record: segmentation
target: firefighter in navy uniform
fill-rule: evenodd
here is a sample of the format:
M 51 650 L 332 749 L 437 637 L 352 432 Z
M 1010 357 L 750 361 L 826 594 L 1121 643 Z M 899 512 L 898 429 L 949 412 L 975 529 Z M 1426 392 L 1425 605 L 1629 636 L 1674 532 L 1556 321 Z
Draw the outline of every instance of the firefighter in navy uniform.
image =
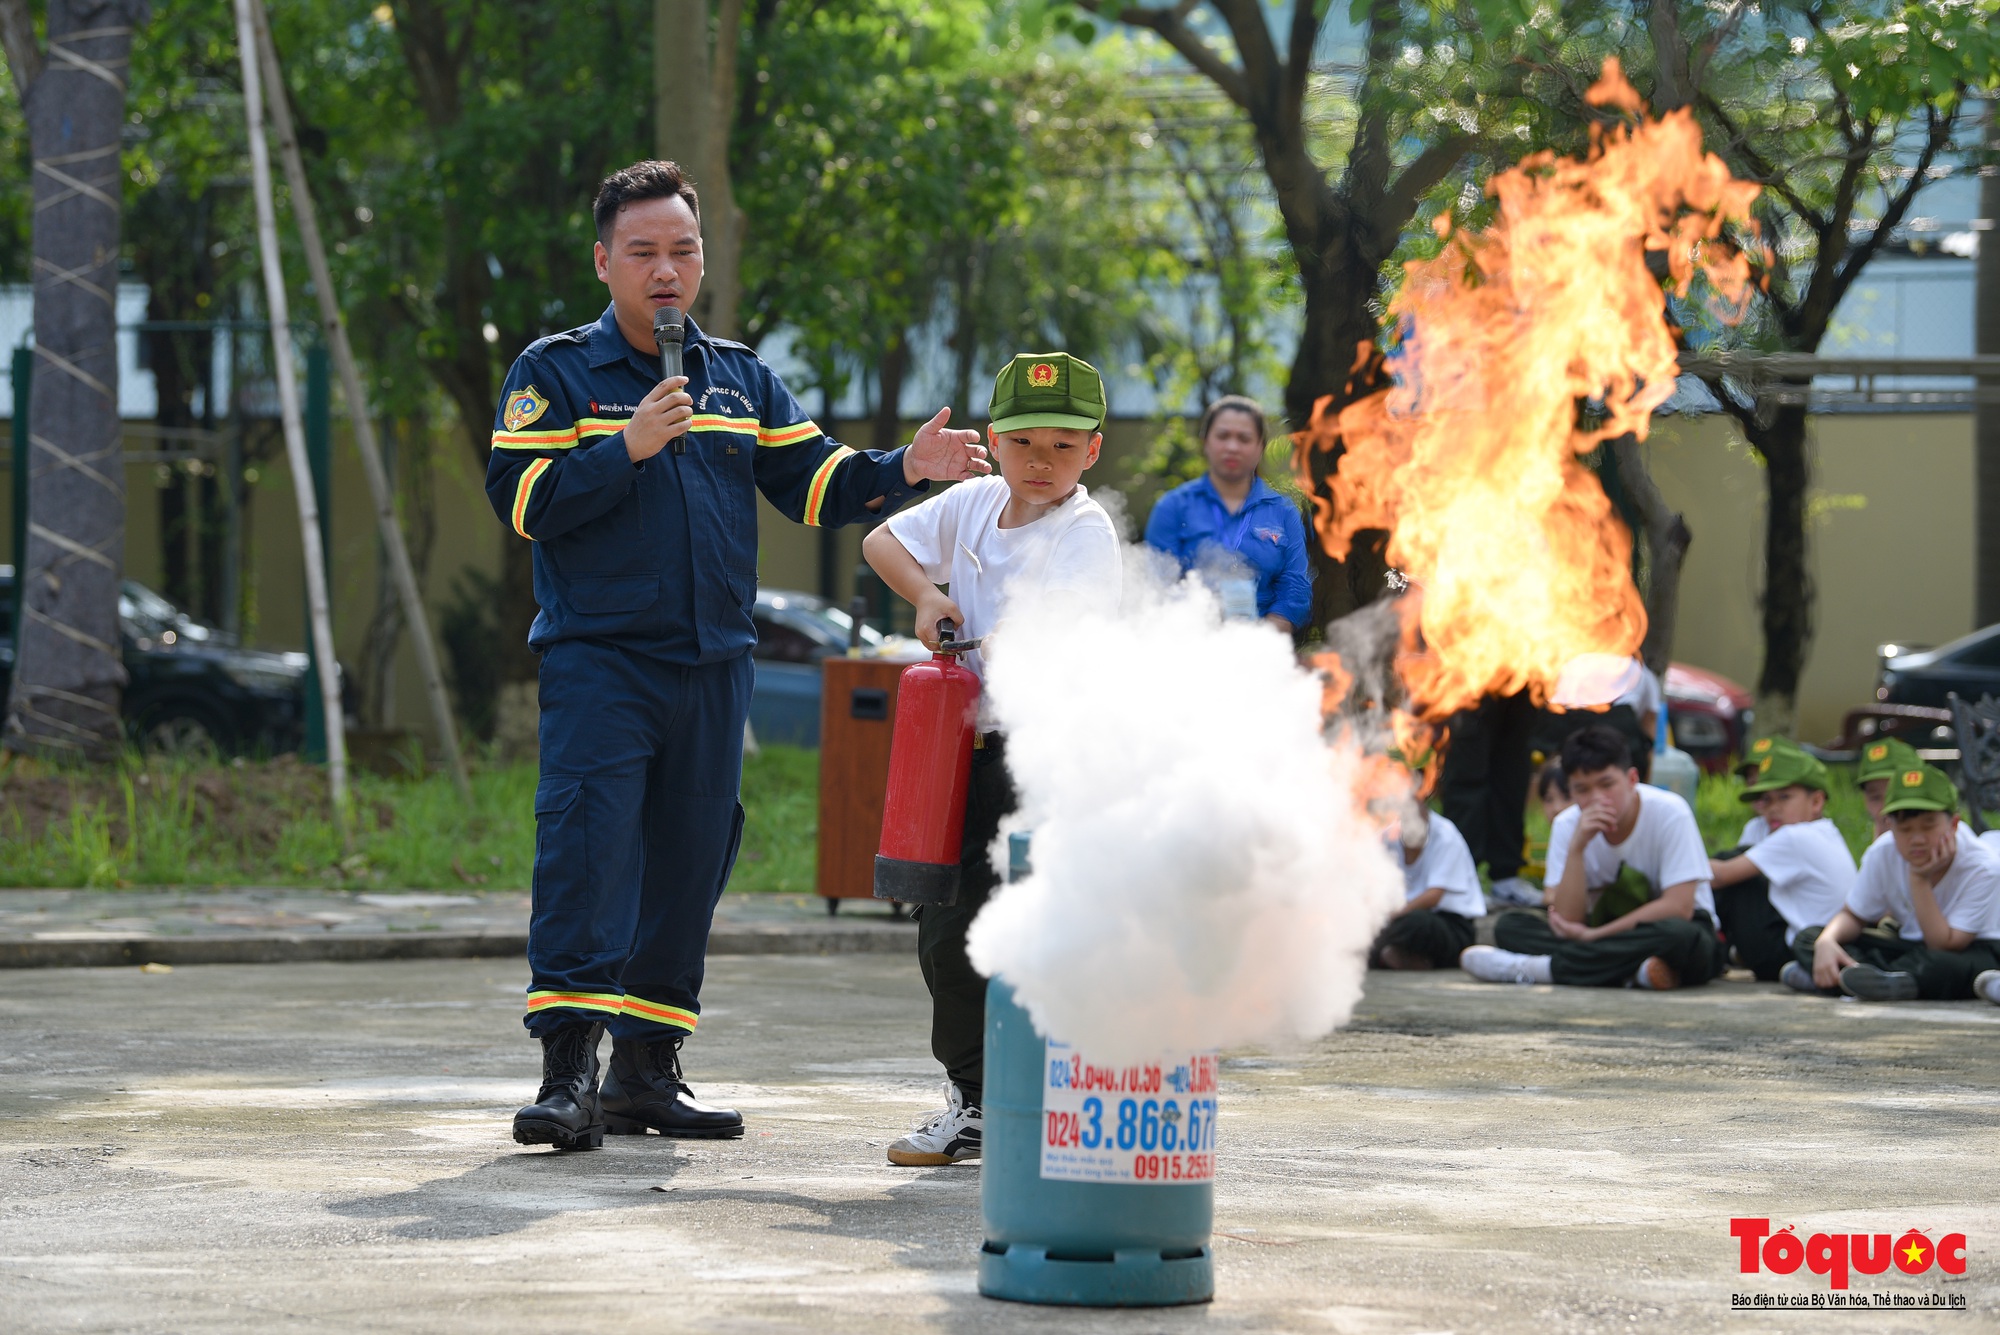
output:
M 657 307 L 692 305 L 703 276 L 697 196 L 674 163 L 643 162 L 606 178 L 595 200 L 596 269 L 613 302 L 596 323 L 536 341 L 510 368 L 497 416 L 486 484 L 494 508 L 516 534 L 532 542 L 537 615 L 528 638 L 539 654 L 540 760 L 526 1027 L 544 1044 L 544 1080 L 535 1102 L 515 1115 L 515 1140 L 567 1149 L 596 1147 L 605 1132 L 729 1138 L 744 1132 L 738 1113 L 698 1103 L 682 1078 L 678 1049 L 697 1024 L 708 931 L 742 835 L 739 776 L 751 685 L 757 552 L 756 490 L 793 521 L 827 526 L 887 514 L 930 484 L 990 472 L 977 432 L 948 429 L 945 409 L 896 452 L 854 451 L 827 438 L 754 351 L 687 325 L 684 378 L 664 381 L 652 332 Z M 613 1039 L 609 1069 L 599 1089 L 598 1045 L 607 1027 Z

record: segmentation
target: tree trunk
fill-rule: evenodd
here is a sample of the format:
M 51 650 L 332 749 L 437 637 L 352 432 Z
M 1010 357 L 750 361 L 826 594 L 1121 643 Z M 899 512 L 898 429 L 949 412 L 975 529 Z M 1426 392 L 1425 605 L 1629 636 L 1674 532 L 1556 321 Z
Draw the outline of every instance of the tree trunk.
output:
M 1671 658 L 1677 620 L 1678 586 L 1685 555 L 1693 537 L 1682 515 L 1672 510 L 1654 483 L 1640 442 L 1628 434 L 1617 439 L 1612 446 L 1621 482 L 1642 517 L 1646 575 L 1643 594 L 1649 623 L 1640 654 L 1650 670 L 1664 677 Z
M 1372 352 L 1380 321 L 1367 305 L 1376 288 L 1375 272 L 1359 275 L 1344 263 L 1315 266 L 1309 279 L 1302 268 L 1306 310 L 1304 328 L 1286 389 L 1286 414 L 1296 430 L 1314 421 L 1314 405 L 1324 398 L 1328 403 L 1318 420 L 1328 428 L 1341 408 L 1386 385 L 1380 356 Z M 1355 533 L 1346 560 L 1330 558 L 1317 540 L 1308 543 L 1314 581 L 1309 625 L 1321 628 L 1377 600 L 1387 588 L 1386 530 L 1368 529 Z M 1345 449 L 1338 442 L 1330 450 L 1309 452 L 1305 457 L 1313 496 L 1330 499 L 1330 483 Z M 1336 248 L 1343 259 L 1352 253 L 1343 246 Z
M 911 363 L 911 349 L 906 337 L 897 335 L 879 359 L 877 372 L 878 396 L 872 429 L 871 448 L 884 451 L 893 450 L 903 443 L 900 430 L 900 399 Z
M 1976 621 L 1982 626 L 2000 622 L 2000 376 L 1981 383 L 1982 397 L 1975 412 L 1976 468 Z M 2000 229 L 2000 166 L 1986 166 L 1980 178 L 1980 213 L 1988 229 L 1975 234 L 1979 237 L 1975 295 L 1976 351 L 1982 355 L 2000 355 Z M 2000 147 L 2000 103 L 1989 102 L 1989 146 Z
M 729 143 L 737 104 L 737 74 L 744 0 L 717 0 L 715 46 L 710 62 L 711 104 L 707 120 L 706 178 L 698 183 L 703 201 L 705 274 L 702 303 L 705 307 L 706 330 L 733 339 L 740 332 L 741 264 L 747 218 L 735 200 Z
M 147 17 L 145 0 L 51 0 L 47 12 L 47 66 L 26 71 L 11 35 L 7 50 L 24 102 L 33 160 L 35 364 L 29 423 L 31 450 L 27 567 L 18 586 L 24 609 L 5 731 L 9 748 L 110 759 L 122 748 L 121 692 L 124 681 L 118 614 L 125 504 L 117 388 L 115 308 L 122 187 L 119 153 L 133 28 Z
M 712 139 L 708 122 L 713 109 L 713 82 L 711 77 L 709 0 L 654 0 L 653 56 L 655 153 L 661 158 L 679 163 L 702 190 L 708 170 L 707 158 Z
M 1779 405 L 1766 420 L 1743 420 L 1746 437 L 1764 461 L 1767 491 L 1762 620 L 1764 659 L 1757 684 L 1757 735 L 1791 735 L 1795 732 L 1799 685 L 1812 633 L 1813 592 L 1808 563 L 1806 514 L 1810 475 L 1807 410 L 1803 403 Z M 1801 383 L 1784 386 L 1802 392 L 1807 387 Z
M 435 489 L 428 418 L 420 416 L 411 424 L 385 420 L 380 436 L 383 463 L 393 489 L 405 499 L 402 519 L 410 564 L 421 588 L 436 538 Z M 363 716 L 366 727 L 388 729 L 396 721 L 395 664 L 400 644 L 407 625 L 387 549 L 378 541 L 378 574 L 375 612 L 367 629 L 362 655 L 364 694 Z
M 712 26 L 709 0 L 654 0 L 655 151 L 659 157 L 677 162 L 696 186 L 701 205 L 705 277 L 692 313 L 707 333 L 734 338 L 740 328 L 741 260 L 745 218 L 735 199 L 729 161 L 731 131 L 737 107 L 737 66 L 742 30 L 743 0 L 716 0 Z

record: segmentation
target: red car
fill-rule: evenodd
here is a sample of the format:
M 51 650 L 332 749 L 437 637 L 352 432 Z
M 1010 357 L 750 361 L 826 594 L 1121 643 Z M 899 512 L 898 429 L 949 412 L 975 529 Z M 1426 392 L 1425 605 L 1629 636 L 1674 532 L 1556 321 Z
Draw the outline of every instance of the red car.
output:
M 1740 754 L 1754 717 L 1753 696 L 1742 685 L 1708 670 L 1676 662 L 1669 665 L 1663 684 L 1674 744 L 1691 755 L 1706 773 L 1726 773 L 1735 757 Z

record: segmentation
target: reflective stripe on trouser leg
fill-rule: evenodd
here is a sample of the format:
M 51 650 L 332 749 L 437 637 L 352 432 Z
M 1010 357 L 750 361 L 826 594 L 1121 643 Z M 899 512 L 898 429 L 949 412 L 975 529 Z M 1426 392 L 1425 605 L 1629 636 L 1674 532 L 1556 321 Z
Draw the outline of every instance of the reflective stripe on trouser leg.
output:
M 580 641 L 560 641 L 546 648 L 541 665 L 540 776 L 535 798 L 537 836 L 529 933 L 530 997 L 557 995 L 603 998 L 598 1008 L 552 1002 L 529 1010 L 525 1024 L 537 1036 L 581 1016 L 615 1022 L 623 1012 L 625 988 L 619 979 L 634 938 L 640 909 L 641 817 L 646 771 L 662 732 L 663 689 L 614 650 Z
M 627 995 L 623 1000 L 621 1012 L 642 1020 L 691 1033 L 698 1025 L 698 1013 L 694 1010 L 648 1001 L 638 997 Z
M 733 864 L 741 837 L 742 812 L 738 803 L 742 758 L 742 739 L 751 686 L 751 663 L 747 654 L 723 663 L 665 670 L 682 691 L 659 749 L 648 768 L 643 803 L 643 859 L 637 928 L 619 983 L 622 992 L 650 1007 L 697 1017 L 709 934 L 715 907 Z M 629 1005 L 612 1024 L 613 1037 L 645 1040 L 686 1032 L 694 1026 Z
M 580 1012 L 581 1014 L 563 1016 L 564 1019 L 607 1020 L 623 1011 L 629 999 L 614 993 L 588 993 L 552 990 L 530 991 L 527 998 L 526 1012 L 529 1017 L 560 1011 Z

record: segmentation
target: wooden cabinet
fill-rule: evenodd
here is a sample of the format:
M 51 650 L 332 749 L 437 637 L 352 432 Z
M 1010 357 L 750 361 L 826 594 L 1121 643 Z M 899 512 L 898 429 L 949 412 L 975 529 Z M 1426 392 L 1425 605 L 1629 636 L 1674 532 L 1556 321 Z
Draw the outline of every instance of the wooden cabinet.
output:
M 879 846 L 898 684 L 908 662 L 871 659 L 829 658 L 823 661 L 818 805 L 817 890 L 834 913 L 840 899 L 873 899 L 873 863 Z

